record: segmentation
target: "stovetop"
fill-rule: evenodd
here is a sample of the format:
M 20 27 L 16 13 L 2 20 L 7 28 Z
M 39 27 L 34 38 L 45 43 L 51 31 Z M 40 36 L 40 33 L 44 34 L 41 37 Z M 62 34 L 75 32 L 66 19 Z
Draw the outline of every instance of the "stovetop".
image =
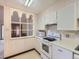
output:
M 45 39 L 43 40 L 52 41 L 56 41 L 56 39 L 54 38 L 47 37 L 42 39 Z

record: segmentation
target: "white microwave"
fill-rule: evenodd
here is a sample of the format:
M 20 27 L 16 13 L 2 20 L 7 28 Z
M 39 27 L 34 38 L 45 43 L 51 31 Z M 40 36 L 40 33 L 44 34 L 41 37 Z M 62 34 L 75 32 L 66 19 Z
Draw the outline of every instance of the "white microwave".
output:
M 46 37 L 46 31 L 44 30 L 39 30 L 38 33 L 39 34 L 36 36 L 41 37 L 43 38 Z

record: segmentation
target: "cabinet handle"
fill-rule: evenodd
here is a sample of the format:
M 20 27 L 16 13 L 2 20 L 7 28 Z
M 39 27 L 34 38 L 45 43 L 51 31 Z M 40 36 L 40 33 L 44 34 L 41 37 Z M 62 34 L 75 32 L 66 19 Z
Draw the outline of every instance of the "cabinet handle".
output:
M 58 49 L 59 52 L 64 52 L 60 49 Z

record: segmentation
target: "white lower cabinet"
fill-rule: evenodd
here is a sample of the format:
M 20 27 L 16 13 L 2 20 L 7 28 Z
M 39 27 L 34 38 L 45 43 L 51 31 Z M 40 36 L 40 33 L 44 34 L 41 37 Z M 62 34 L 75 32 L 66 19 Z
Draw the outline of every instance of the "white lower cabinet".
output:
M 46 54 L 41 53 L 41 58 L 44 59 L 51 59 L 45 55 Z
M 53 55 L 52 53 L 52 59 L 73 59 L 73 53 L 72 52 L 60 47 L 53 45 L 52 50 Z
M 79 55 L 75 54 L 74 55 L 74 59 L 79 59 Z

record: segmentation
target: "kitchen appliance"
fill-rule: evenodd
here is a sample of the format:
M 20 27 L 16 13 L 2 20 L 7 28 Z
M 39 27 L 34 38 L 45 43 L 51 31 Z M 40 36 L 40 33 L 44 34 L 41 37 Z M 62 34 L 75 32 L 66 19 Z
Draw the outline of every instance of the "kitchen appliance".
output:
M 50 58 L 51 58 L 51 57 L 52 53 L 51 55 L 52 49 L 51 51 L 52 47 L 48 42 L 44 41 L 42 41 L 42 45 L 41 50 L 43 54 Z
M 47 36 L 48 37 L 43 38 L 42 42 L 42 46 L 41 49 L 43 54 L 49 57 L 49 59 L 53 58 L 52 57 L 52 46 L 51 42 L 56 41 L 61 39 L 61 35 L 58 33 L 54 33 L 50 32 Z
M 61 40 L 61 35 L 59 33 L 49 32 L 48 31 L 47 37 L 46 37 L 42 39 L 47 40 L 51 42 L 52 41 Z
M 44 38 L 46 35 L 46 31 L 44 30 L 39 30 L 37 34 L 38 37 Z

